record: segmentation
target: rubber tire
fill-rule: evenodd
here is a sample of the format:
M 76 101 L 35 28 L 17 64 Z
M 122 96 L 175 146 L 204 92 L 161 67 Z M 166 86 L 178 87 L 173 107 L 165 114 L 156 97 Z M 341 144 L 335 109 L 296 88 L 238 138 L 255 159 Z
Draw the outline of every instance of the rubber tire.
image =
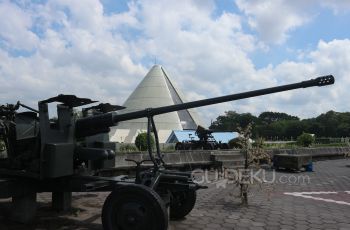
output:
M 103 228 L 105 230 L 138 230 L 142 229 L 153 230 L 166 230 L 168 227 L 168 213 L 164 203 L 160 196 L 153 190 L 146 186 L 142 185 L 131 184 L 129 185 L 122 186 L 109 194 L 104 203 L 101 216 Z M 128 203 L 132 205 L 136 203 L 142 206 L 141 212 L 146 212 L 146 218 L 142 221 L 148 224 L 142 224 L 138 226 L 129 226 L 124 228 L 117 225 L 117 213 L 121 211 Z
M 191 212 L 195 205 L 196 201 L 196 190 L 188 190 L 190 191 L 182 192 L 177 192 L 179 193 L 183 193 L 180 195 L 186 195 L 182 198 L 182 202 L 180 204 L 176 202 L 176 200 L 175 199 L 171 201 L 170 206 L 170 218 L 174 220 L 182 219 L 183 218 Z M 176 196 L 176 194 L 173 194 L 173 196 Z

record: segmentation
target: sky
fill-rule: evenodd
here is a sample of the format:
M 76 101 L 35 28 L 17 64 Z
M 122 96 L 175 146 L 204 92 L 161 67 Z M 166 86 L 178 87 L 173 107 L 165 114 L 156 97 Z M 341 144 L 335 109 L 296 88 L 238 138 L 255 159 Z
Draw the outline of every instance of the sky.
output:
M 61 94 L 72 94 L 114 104 L 122 104 L 155 63 L 164 66 L 172 80 L 184 94 L 188 101 L 201 99 L 303 81 L 323 75 L 333 74 L 336 79 L 335 85 L 320 88 L 314 87 L 226 103 L 199 109 L 199 113 L 206 124 L 228 110 L 257 115 L 264 111 L 284 112 L 303 118 L 313 117 L 331 110 L 340 112 L 349 111 L 350 85 L 350 0 L 297 0 L 293 1 L 285 0 L 162 0 L 158 1 L 144 0 L 133 1 L 119 0 L 86 0 L 82 1 L 60 0 L 0 0 L 0 104 L 13 103 L 19 100 L 25 104 L 36 107 L 38 101 Z

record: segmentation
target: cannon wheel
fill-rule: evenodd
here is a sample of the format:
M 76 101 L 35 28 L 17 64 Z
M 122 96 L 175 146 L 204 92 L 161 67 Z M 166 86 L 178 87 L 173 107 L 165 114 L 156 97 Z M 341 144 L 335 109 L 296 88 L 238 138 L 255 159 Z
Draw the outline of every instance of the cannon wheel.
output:
M 196 190 L 190 190 L 186 191 L 174 192 L 173 191 L 172 198 L 170 205 L 170 218 L 173 219 L 180 219 L 184 217 L 191 212 L 191 211 L 194 207 L 196 202 Z
M 154 190 L 142 185 L 130 184 L 132 185 L 126 185 L 116 189 L 105 200 L 102 211 L 102 222 L 104 230 L 134 230 L 143 229 L 146 227 L 151 230 L 163 230 L 168 228 L 168 216 L 166 208 L 162 199 Z

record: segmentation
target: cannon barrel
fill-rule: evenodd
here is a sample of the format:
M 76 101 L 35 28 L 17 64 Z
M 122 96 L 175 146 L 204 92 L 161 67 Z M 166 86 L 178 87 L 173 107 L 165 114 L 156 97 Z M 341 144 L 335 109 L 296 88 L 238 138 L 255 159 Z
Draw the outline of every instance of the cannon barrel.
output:
M 109 127 L 116 125 L 118 122 L 153 116 L 166 113 L 199 107 L 215 104 L 231 101 L 254 97 L 301 88 L 304 88 L 316 86 L 324 86 L 334 84 L 335 79 L 331 74 L 313 79 L 297 83 L 268 88 L 223 96 L 195 101 L 185 103 L 154 108 L 148 108 L 143 110 L 121 114 L 110 113 L 78 119 L 76 123 L 76 137 L 85 137 L 109 131 Z

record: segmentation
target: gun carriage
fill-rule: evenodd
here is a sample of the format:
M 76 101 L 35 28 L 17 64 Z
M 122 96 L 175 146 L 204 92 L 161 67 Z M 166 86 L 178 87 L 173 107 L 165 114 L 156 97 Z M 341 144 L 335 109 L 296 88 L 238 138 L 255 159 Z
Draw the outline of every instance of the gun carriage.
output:
M 12 198 L 16 208 L 13 213 L 13 218 L 22 221 L 26 221 L 33 217 L 32 214 L 26 217 L 20 216 L 27 212 L 35 213 L 36 194 L 43 192 L 52 192 L 53 206 L 62 209 L 69 206 L 70 202 L 69 198 L 72 192 L 90 192 L 111 191 L 104 203 L 102 211 L 102 223 L 105 230 L 140 229 L 167 229 L 168 223 L 168 214 L 172 218 L 181 218 L 187 215 L 195 205 L 196 199 L 196 190 L 204 187 L 194 183 L 190 173 L 172 170 L 168 170 L 160 151 L 157 131 L 153 117 L 160 114 L 225 102 L 307 87 L 329 85 L 334 83 L 334 77 L 330 75 L 297 83 L 196 101 L 127 113 L 114 112 L 124 108 L 103 104 L 83 109 L 83 117 L 77 117 L 74 112 L 75 108 L 96 102 L 89 99 L 77 97 L 73 95 L 62 95 L 38 102 L 38 111 L 21 103 L 2 105 L 0 109 L 0 140 L 4 142 L 6 156 L 0 159 L 0 198 Z M 148 119 L 148 147 L 149 159 L 154 165 L 149 169 L 141 170 L 142 162 L 135 162 L 137 170 L 135 177 L 122 176 L 112 177 L 103 177 L 98 174 L 99 170 L 113 167 L 115 154 L 113 143 L 98 141 L 94 136 L 109 132 L 109 127 L 114 126 L 123 121 L 135 119 L 143 117 Z M 49 103 L 57 103 L 57 119 L 49 119 Z M 152 153 L 150 134 L 153 130 L 156 143 L 156 152 Z M 27 108 L 27 112 L 17 112 L 20 107 Z M 32 211 L 28 211 L 28 207 L 32 207 Z

